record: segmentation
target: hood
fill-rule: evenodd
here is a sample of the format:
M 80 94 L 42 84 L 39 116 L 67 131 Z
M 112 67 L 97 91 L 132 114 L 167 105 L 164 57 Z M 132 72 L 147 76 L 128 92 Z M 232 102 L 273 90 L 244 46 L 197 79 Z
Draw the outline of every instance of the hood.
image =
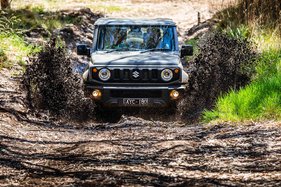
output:
M 180 60 L 178 53 L 174 52 L 147 52 L 143 53 L 137 52 L 112 52 L 108 53 L 104 52 L 97 52 L 92 54 L 92 63 L 95 65 L 104 65 L 108 66 L 109 65 L 115 66 L 122 65 L 178 65 Z

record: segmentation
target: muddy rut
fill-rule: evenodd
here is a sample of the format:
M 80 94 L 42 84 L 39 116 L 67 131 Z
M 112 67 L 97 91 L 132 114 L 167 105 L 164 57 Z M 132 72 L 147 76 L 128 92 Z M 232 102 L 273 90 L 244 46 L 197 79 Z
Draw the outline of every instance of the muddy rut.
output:
M 188 125 L 178 122 L 165 122 L 145 120 L 140 118 L 124 116 L 118 123 L 98 123 L 90 122 L 83 124 L 76 124 L 72 122 L 55 122 L 50 119 L 44 119 L 32 118 L 24 113 L 11 108 L 10 109 L 1 107 L 0 150 L 0 186 L 241 186 L 281 186 L 281 133 L 280 124 L 271 122 L 260 124 L 246 124 L 242 126 L 232 126 L 228 124 L 214 125 L 216 126 L 198 124 Z
M 43 113 L 39 113 L 35 116 L 30 114 L 26 109 L 24 100 L 25 96 L 19 87 L 19 80 L 10 78 L 1 73 L 0 90 L 0 173 L 0 186 L 281 186 L 281 134 L 280 123 L 275 122 L 239 124 L 235 125 L 226 124 L 212 125 L 205 125 L 199 124 L 187 125 L 182 122 L 169 122 L 146 120 L 137 117 L 123 116 L 118 123 L 96 123 L 92 121 L 81 123 L 66 121 L 55 121 Z

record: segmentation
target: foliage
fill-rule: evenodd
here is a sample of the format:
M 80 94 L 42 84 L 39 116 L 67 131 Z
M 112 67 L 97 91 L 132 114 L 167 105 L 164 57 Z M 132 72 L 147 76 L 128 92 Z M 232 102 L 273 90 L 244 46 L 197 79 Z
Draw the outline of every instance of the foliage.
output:
M 0 48 L 0 70 L 4 68 L 11 68 L 11 64 L 8 60 L 6 54 L 5 56 L 4 50 Z
M 26 31 L 31 30 L 35 28 L 43 28 L 49 32 L 49 33 L 53 31 L 55 29 L 59 29 L 63 27 L 67 24 L 79 24 L 81 21 L 81 19 L 71 15 L 65 15 L 64 16 L 62 12 L 49 12 L 44 10 L 44 7 L 40 6 L 26 6 L 26 7 L 22 9 L 12 10 L 8 10 L 5 12 L 0 13 L 1 17 L 3 17 L 2 20 L 0 18 L 0 29 L 1 27 L 1 22 L 4 22 L 2 24 L 2 28 L 11 28 L 23 31 Z M 5 25 L 3 24 L 6 23 Z
M 45 12 L 42 6 L 34 6 L 32 7 L 26 7 L 26 9 L 10 10 L 0 11 L 0 48 L 2 52 L 1 59 L 0 69 L 4 68 L 8 68 L 10 69 L 16 65 L 20 66 L 24 69 L 26 64 L 26 60 L 27 56 L 40 52 L 41 48 L 35 44 L 30 44 L 25 41 L 25 36 L 29 34 L 34 29 L 41 33 L 43 37 L 44 36 L 49 36 L 52 30 L 60 28 L 69 23 L 74 23 L 78 24 L 81 20 L 73 15 L 65 15 L 61 12 Z
M 228 26 L 227 28 L 223 29 L 223 33 L 224 31 L 228 36 L 238 39 L 248 39 L 250 34 L 250 30 L 247 26 L 243 25 L 240 25 L 240 26 L 233 28 L 232 28 Z
M 23 68 L 25 67 L 25 61 L 27 56 L 34 54 L 40 51 L 42 49 L 38 46 L 32 45 L 27 43 L 22 36 L 12 33 L 1 33 L 0 36 L 0 52 L 1 50 L 0 57 L 0 64 L 0 69 L 5 68 L 11 69 L 11 68 L 17 64 Z
M 256 120 L 271 119 L 281 119 L 281 62 L 281 50 L 271 50 L 263 53 L 259 59 L 256 68 L 256 75 L 252 83 L 244 88 L 238 91 L 232 91 L 226 95 L 219 98 L 217 102 L 214 110 L 205 112 L 203 117 L 205 121 L 217 120 L 230 121 Z
M 237 0 L 237 4 L 229 7 L 220 12 L 217 13 L 216 17 L 222 20 L 220 26 L 224 28 L 229 27 L 234 28 L 240 25 L 246 25 L 251 27 L 274 28 L 281 29 L 280 25 L 281 19 L 280 17 L 281 7 L 280 1 L 276 0 L 246 0 L 248 1 L 242 0 Z
M 0 33 L 3 34 L 7 34 L 11 33 L 16 34 L 21 34 L 22 32 L 23 31 L 16 26 L 20 24 L 21 24 L 21 20 L 16 16 L 12 15 L 8 16 L 6 15 L 2 15 L 0 18 Z
M 246 39 L 252 42 L 261 54 L 256 63 L 255 72 L 256 72 L 252 78 L 252 82 L 244 88 L 238 90 L 233 90 L 219 98 L 213 110 L 204 112 L 203 119 L 206 121 L 218 120 L 223 121 L 262 120 L 267 119 L 280 119 L 281 109 L 281 78 L 280 74 L 281 64 L 281 39 L 280 35 L 281 31 L 280 22 L 281 5 L 279 1 L 275 1 L 267 0 L 263 1 L 255 0 L 249 0 L 245 1 L 241 0 L 237 0 L 237 4 L 226 9 L 218 13 L 216 17 L 222 20 L 218 28 L 232 37 Z

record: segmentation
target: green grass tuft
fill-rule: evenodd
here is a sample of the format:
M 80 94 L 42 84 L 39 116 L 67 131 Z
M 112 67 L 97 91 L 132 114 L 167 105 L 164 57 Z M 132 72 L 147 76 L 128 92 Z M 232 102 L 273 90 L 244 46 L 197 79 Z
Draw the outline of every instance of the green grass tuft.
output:
M 228 121 L 260 120 L 269 119 L 274 119 L 281 120 L 281 54 L 281 50 L 271 50 L 263 53 L 258 61 L 257 69 L 257 73 L 252 83 L 244 88 L 238 91 L 232 91 L 226 95 L 219 98 L 214 109 L 211 111 L 205 111 L 203 116 L 204 121 L 209 122 L 213 120 Z
M 28 56 L 36 53 L 40 51 L 42 47 L 32 45 L 27 43 L 23 38 L 22 36 L 13 33 L 7 34 L 9 33 L 0 34 L 0 70 L 4 68 L 11 69 L 13 66 L 18 65 L 24 69 L 25 65 L 25 60 Z
M 229 26 L 222 31 L 227 34 L 229 36 L 236 39 L 245 39 L 249 38 L 250 32 L 250 31 L 249 27 L 248 27 L 244 25 L 240 25 L 239 27 L 233 27 L 233 28 Z

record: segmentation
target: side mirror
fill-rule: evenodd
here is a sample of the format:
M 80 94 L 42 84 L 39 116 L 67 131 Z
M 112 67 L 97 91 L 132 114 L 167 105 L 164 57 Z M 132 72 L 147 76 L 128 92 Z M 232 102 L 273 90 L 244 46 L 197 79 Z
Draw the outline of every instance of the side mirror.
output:
M 191 45 L 182 45 L 180 53 L 180 57 L 182 58 L 186 56 L 192 56 L 193 54 L 193 46 Z
M 77 47 L 77 54 L 80 55 L 90 56 L 91 51 L 89 46 L 88 46 L 84 44 L 78 44 Z

